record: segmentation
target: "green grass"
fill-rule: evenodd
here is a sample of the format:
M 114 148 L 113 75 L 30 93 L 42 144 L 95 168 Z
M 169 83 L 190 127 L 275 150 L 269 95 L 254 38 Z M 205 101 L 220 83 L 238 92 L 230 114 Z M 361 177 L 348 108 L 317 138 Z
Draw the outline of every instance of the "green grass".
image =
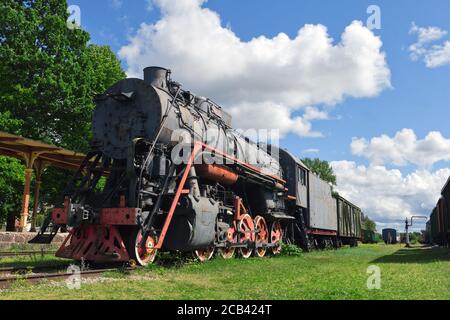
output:
M 205 264 L 189 263 L 177 268 L 173 267 L 154 266 L 128 274 L 118 272 L 108 276 L 109 280 L 104 282 L 83 283 L 80 290 L 69 290 L 62 284 L 58 286 L 46 284 L 32 287 L 18 284 L 12 290 L 0 293 L 0 299 L 390 299 L 450 299 L 450 250 L 441 248 L 427 249 L 414 248 L 405 250 L 402 246 L 364 245 L 358 248 L 346 248 L 336 251 L 325 251 L 268 258 L 243 260 L 239 259 L 227 261 L 216 259 Z M 366 285 L 368 277 L 367 268 L 371 265 L 377 265 L 381 270 L 381 290 L 368 290 Z

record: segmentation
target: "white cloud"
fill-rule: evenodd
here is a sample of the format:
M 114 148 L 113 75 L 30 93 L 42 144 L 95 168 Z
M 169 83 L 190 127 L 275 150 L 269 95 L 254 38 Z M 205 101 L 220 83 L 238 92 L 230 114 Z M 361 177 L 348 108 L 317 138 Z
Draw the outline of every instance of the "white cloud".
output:
M 334 171 L 337 177 L 338 186 L 337 190 L 341 195 L 360 206 L 370 217 L 385 226 L 390 226 L 401 223 L 405 218 L 414 215 L 424 215 L 428 216 L 439 198 L 441 189 L 450 175 L 450 168 L 442 169 L 432 172 L 425 170 L 418 170 L 406 175 L 395 169 L 390 171 L 383 166 L 374 165 L 364 166 L 362 165 L 358 166 L 355 162 L 345 161 L 336 161 L 331 163 Z
M 450 169 L 446 168 L 433 171 L 431 166 L 440 161 L 450 161 L 450 139 L 444 138 L 440 132 L 430 132 L 422 139 L 418 139 L 413 129 L 403 129 L 391 137 L 384 135 L 367 140 L 363 138 L 353 138 L 351 145 L 352 154 L 369 159 L 369 165 L 358 165 L 354 162 L 348 161 L 336 161 L 331 163 L 337 178 L 338 192 L 359 206 L 382 226 L 398 227 L 405 218 L 414 215 L 424 215 L 428 216 L 439 198 L 441 190 L 450 175 Z M 405 174 L 398 169 L 387 169 L 388 165 L 400 166 L 411 165 L 413 169 L 410 173 Z
M 422 139 L 418 139 L 415 133 L 412 129 L 404 129 L 396 133 L 394 137 L 383 135 L 373 138 L 369 141 L 364 138 L 354 138 L 351 144 L 351 150 L 354 155 L 366 157 L 375 165 L 392 164 L 399 166 L 404 166 L 410 164 L 415 165 L 423 169 L 429 168 L 434 164 L 440 161 L 450 161 L 450 139 L 444 138 L 440 132 L 430 132 Z
M 120 9 L 123 5 L 123 0 L 109 0 L 110 6 L 114 8 L 115 9 Z
M 320 151 L 320 149 L 312 148 L 308 149 L 302 150 L 302 153 L 305 154 L 310 154 L 319 153 Z
M 234 118 L 234 126 L 240 128 L 280 128 L 283 135 L 292 132 L 302 136 L 321 136 L 321 134 L 312 130 L 311 121 L 327 119 L 327 111 L 307 106 L 334 105 L 349 97 L 374 97 L 390 85 L 390 72 L 382 49 L 382 41 L 359 22 L 355 21 L 345 29 L 339 42 L 335 43 L 323 25 L 304 25 L 293 39 L 283 32 L 272 38 L 262 36 L 246 41 L 241 40 L 229 27 L 223 26 L 217 13 L 201 6 L 205 0 L 154 0 L 154 5 L 160 8 L 162 13 L 161 19 L 153 24 L 143 23 L 128 45 L 121 48 L 119 54 L 129 67 L 127 75 L 141 77 L 143 67 L 151 65 L 165 66 L 172 69 L 174 78 L 188 88 L 201 95 L 208 96 L 230 110 Z
M 433 47 L 430 51 L 425 57 L 425 62 L 428 68 L 435 68 L 440 67 L 446 65 L 450 63 L 450 41 L 447 41 L 442 45 L 433 46 Z
M 437 27 L 419 27 L 414 23 L 413 23 L 410 30 L 410 34 L 417 35 L 417 42 L 409 46 L 409 48 L 411 59 L 415 61 L 422 59 L 428 68 L 435 68 L 443 66 L 450 63 L 450 42 L 446 41 L 439 45 L 431 45 L 431 43 L 441 39 L 446 36 L 448 32 Z

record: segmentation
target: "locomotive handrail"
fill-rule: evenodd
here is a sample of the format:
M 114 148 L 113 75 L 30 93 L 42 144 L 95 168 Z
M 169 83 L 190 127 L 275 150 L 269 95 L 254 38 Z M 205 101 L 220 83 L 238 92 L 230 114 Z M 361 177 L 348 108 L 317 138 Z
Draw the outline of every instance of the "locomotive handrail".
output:
M 283 178 L 271 174 L 267 174 L 263 172 L 259 169 L 234 157 L 214 148 L 211 147 L 203 143 L 201 143 L 201 144 L 203 148 L 218 154 L 225 158 L 229 158 L 228 159 L 233 161 L 240 165 L 252 170 L 262 175 L 270 177 L 274 179 L 283 184 L 287 183 L 286 182 L 286 181 L 282 179 Z

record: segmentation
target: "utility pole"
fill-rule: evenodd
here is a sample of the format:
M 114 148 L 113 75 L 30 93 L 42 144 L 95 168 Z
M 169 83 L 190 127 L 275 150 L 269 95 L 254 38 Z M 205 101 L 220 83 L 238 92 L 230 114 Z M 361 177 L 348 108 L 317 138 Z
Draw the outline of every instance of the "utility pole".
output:
M 411 247 L 409 237 L 409 227 L 412 227 L 413 225 L 413 220 L 416 219 L 424 219 L 428 220 L 428 217 L 426 216 L 412 216 L 410 221 L 409 223 L 408 218 L 405 219 L 406 241 L 406 247 L 409 248 Z

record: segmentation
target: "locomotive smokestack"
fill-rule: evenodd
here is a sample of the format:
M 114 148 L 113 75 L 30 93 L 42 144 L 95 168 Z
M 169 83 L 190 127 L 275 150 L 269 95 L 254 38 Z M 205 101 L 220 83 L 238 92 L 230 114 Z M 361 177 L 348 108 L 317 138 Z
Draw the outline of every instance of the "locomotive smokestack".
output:
M 168 76 L 170 72 L 169 70 L 159 67 L 148 67 L 144 69 L 144 81 L 149 84 L 153 86 L 158 87 L 163 89 L 167 89 L 167 84 Z

